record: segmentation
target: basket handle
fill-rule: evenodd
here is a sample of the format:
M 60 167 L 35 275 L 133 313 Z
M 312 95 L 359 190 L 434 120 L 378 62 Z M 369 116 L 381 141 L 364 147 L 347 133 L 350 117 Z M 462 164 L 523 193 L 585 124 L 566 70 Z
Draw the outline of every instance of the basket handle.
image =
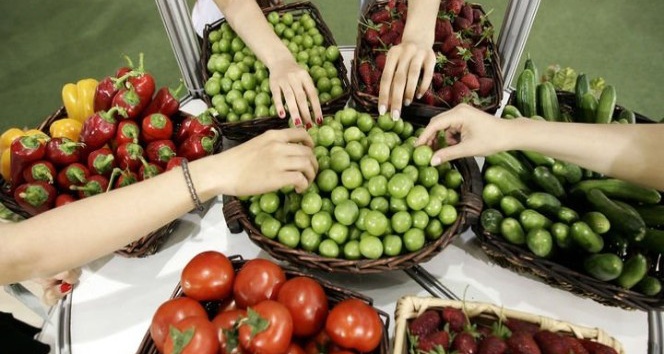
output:
M 458 160 L 459 162 L 458 166 L 463 175 L 471 176 L 470 181 L 466 181 L 469 185 L 469 189 L 463 196 L 461 202 L 463 209 L 467 214 L 466 220 L 468 225 L 474 225 L 479 219 L 483 206 L 483 201 L 481 195 L 483 189 L 481 178 L 474 178 L 482 175 L 481 174 L 479 168 L 473 157 L 467 157 Z
M 239 219 L 243 216 L 243 206 L 240 200 L 236 198 L 224 195 L 223 198 L 223 214 L 227 225 L 230 231 L 235 234 L 240 233 L 242 229 Z

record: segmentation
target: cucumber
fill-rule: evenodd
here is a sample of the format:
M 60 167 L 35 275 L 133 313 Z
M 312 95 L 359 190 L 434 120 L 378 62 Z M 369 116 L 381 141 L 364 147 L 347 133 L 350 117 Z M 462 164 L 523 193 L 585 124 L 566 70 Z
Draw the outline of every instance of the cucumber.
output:
M 575 184 L 582 180 L 583 176 L 583 172 L 580 166 L 575 164 L 566 162 L 562 162 L 564 166 L 564 177 L 567 182 L 571 184 Z
M 628 255 L 630 252 L 630 243 L 624 237 L 619 234 L 615 232 L 609 232 L 603 235 L 605 246 L 605 251 L 615 254 L 624 261 L 626 260 Z
M 651 228 L 647 228 L 644 238 L 636 244 L 642 247 L 648 251 L 656 254 L 660 253 L 664 253 L 664 230 L 653 229 Z
M 501 199 L 500 203 L 500 207 L 503 212 L 506 216 L 510 216 L 519 215 L 525 208 L 523 204 L 516 198 L 511 196 L 506 196 Z
M 590 226 L 586 223 L 582 221 L 577 221 L 571 225 L 570 230 L 571 236 L 575 244 L 579 246 L 587 252 L 592 253 L 597 253 L 601 251 L 604 247 L 604 242 L 603 238 L 592 230 Z
M 552 255 L 553 247 L 553 239 L 551 233 L 545 229 L 533 229 L 528 232 L 526 236 L 526 243 L 529 250 L 539 257 L 546 258 Z
M 578 121 L 585 123 L 594 123 L 595 121 L 596 113 L 598 104 L 598 100 L 592 93 L 587 93 L 582 96 L 582 100 L 579 106 L 580 112 L 577 114 L 579 117 Z
M 644 238 L 646 229 L 643 219 L 634 211 L 637 215 L 633 215 L 631 211 L 612 200 L 608 197 L 600 189 L 592 189 L 586 193 L 587 199 L 594 208 L 605 215 L 611 223 L 615 230 L 619 231 L 630 241 L 639 241 Z
M 590 82 L 585 73 L 580 73 L 577 77 L 575 88 L 575 98 L 577 107 L 581 107 L 582 105 L 583 96 L 588 93 L 590 93 Z
M 526 209 L 519 214 L 519 220 L 521 224 L 525 230 L 530 231 L 536 229 L 547 229 L 551 227 L 552 221 L 548 218 L 542 214 L 534 210 L 530 209 Z
M 517 118 L 517 117 L 510 114 L 505 114 L 505 112 L 502 116 L 503 119 L 507 119 L 509 120 Z
M 604 281 L 610 281 L 619 277 L 622 272 L 623 266 L 623 262 L 619 257 L 611 253 L 603 253 L 601 254 L 594 254 L 587 257 L 584 261 L 584 268 L 587 273 L 597 279 Z
M 635 206 L 635 208 L 644 221 L 647 226 L 651 227 L 664 226 L 664 205 L 649 205 L 645 206 Z
M 503 110 L 503 117 L 506 115 L 510 115 L 513 117 L 523 117 L 523 115 L 516 106 L 510 105 L 509 104 L 505 106 Z
M 609 220 L 607 219 L 605 215 L 599 212 L 595 211 L 591 211 L 583 215 L 582 220 L 583 221 L 588 224 L 593 231 L 599 234 L 603 234 L 607 233 L 610 229 L 611 225 Z
M 516 157 L 512 153 L 505 151 L 500 152 L 486 156 L 485 161 L 492 165 L 496 165 L 504 167 L 517 175 L 522 181 L 526 181 L 530 180 L 532 172 L 530 168 L 523 163 Z
M 484 177 L 487 182 L 497 185 L 505 195 L 510 195 L 514 192 L 521 192 L 526 194 L 530 194 L 530 189 L 519 178 L 516 174 L 501 166 L 490 166 L 485 170 Z
M 537 68 L 534 63 L 529 54 L 528 54 L 527 58 L 524 64 L 524 69 L 528 69 L 532 71 L 534 75 L 536 81 L 539 80 L 539 73 Z
M 501 224 L 504 217 L 500 211 L 496 209 L 492 208 L 488 208 L 483 211 L 480 216 L 480 221 L 482 228 L 486 231 L 491 233 L 496 234 L 500 233 L 501 229 Z
M 605 124 L 611 122 L 616 103 L 616 93 L 615 88 L 611 85 L 607 85 L 603 89 L 599 99 L 595 117 L 595 123 Z
M 537 86 L 537 100 L 538 112 L 548 121 L 561 121 L 561 114 L 558 99 L 553 84 L 549 81 L 547 81 L 542 83 Z
M 558 198 L 564 198 L 566 194 L 565 190 L 562 184 L 551 172 L 546 166 L 539 166 L 534 169 L 533 174 L 533 178 L 534 182 L 546 192 Z
M 629 124 L 635 124 L 636 122 L 636 116 L 634 112 L 628 109 L 623 109 L 620 113 L 618 117 L 619 122 L 620 121 L 625 121 Z
M 564 206 L 560 208 L 560 209 L 557 216 L 558 216 L 558 220 L 559 220 L 569 225 L 573 223 L 574 222 L 579 220 L 579 215 L 575 210 Z
M 572 246 L 573 242 L 570 232 L 570 227 L 566 224 L 560 222 L 552 223 L 551 229 L 551 233 L 554 240 L 557 246 L 562 249 L 568 249 Z
M 536 77 L 532 70 L 528 69 L 524 69 L 518 77 L 516 91 L 516 106 L 520 112 L 522 112 L 525 117 L 531 117 L 537 114 L 536 95 Z
M 499 187 L 495 184 L 491 183 L 486 183 L 483 189 L 482 196 L 483 200 L 488 206 L 492 207 L 497 206 L 500 202 L 504 195 Z
M 596 189 L 600 190 L 606 195 L 611 198 L 615 198 L 628 201 L 632 201 L 647 204 L 657 204 L 662 200 L 661 195 L 656 189 L 643 187 L 635 184 L 618 179 L 587 179 L 576 184 L 569 190 L 573 194 L 580 195 L 581 192 L 586 193 L 592 189 Z
M 542 192 L 535 192 L 530 194 L 526 202 L 528 208 L 536 210 L 542 213 L 556 216 L 562 206 L 562 205 L 559 199 L 552 195 L 548 193 Z
M 629 289 L 633 287 L 643 279 L 647 273 L 648 269 L 648 263 L 646 257 L 640 253 L 636 253 L 626 261 L 624 262 L 623 269 L 620 275 L 616 280 L 617 284 L 625 289 Z
M 503 219 L 500 226 L 500 230 L 501 234 L 506 240 L 512 244 L 521 245 L 526 243 L 525 233 L 519 221 L 510 217 L 508 217 Z
M 660 293 L 662 288 L 661 282 L 656 278 L 652 276 L 647 275 L 635 286 L 635 290 L 640 293 L 649 296 L 654 296 Z
M 537 166 L 551 166 L 555 163 L 555 159 L 554 159 L 550 157 L 534 151 L 523 150 L 522 153 L 525 157 Z

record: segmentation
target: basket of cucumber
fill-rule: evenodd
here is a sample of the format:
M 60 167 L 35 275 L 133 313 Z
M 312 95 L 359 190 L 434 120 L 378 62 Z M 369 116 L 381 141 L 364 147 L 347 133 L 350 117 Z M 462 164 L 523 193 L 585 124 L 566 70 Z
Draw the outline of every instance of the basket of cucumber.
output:
M 224 206 L 225 219 L 231 230 L 238 222 L 252 241 L 275 258 L 300 266 L 332 272 L 361 273 L 374 273 L 411 267 L 428 260 L 442 250 L 480 216 L 482 202 L 478 192 L 481 188 L 479 168 L 473 158 L 459 159 L 436 168 L 428 165 L 433 152 L 429 146 L 413 147 L 414 131 L 412 124 L 401 120 L 394 122 L 388 114 L 376 118 L 348 107 L 336 113 L 334 117 L 326 117 L 322 126 L 308 129 L 316 144 L 314 151 L 318 159 L 319 169 L 315 181 L 306 192 L 300 194 L 288 189 L 243 199 L 231 198 Z
M 661 284 L 664 279 L 664 206 L 659 191 L 605 176 L 569 163 L 529 151 L 509 151 L 487 156 L 482 171 L 485 182 L 482 195 L 485 206 L 480 218 L 480 223 L 473 226 L 482 248 L 489 257 L 502 266 L 523 273 L 536 275 L 549 284 L 607 305 L 646 310 L 664 308 L 664 297 Z M 598 99 L 584 88 L 585 77 L 579 75 L 576 93 L 556 91 L 550 83 L 542 83 L 535 89 L 534 76 L 530 70 L 523 70 L 530 84 L 524 88 L 521 75 L 512 104 L 506 107 L 503 116 L 539 115 L 546 120 L 627 124 L 653 123 L 649 119 L 615 104 L 615 90 L 608 85 L 603 89 Z

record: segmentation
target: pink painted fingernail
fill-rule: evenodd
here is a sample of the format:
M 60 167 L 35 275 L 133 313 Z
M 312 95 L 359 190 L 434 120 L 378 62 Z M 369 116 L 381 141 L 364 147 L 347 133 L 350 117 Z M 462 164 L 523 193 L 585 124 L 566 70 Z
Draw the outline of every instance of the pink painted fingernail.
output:
M 278 114 L 280 118 L 284 118 L 285 116 L 285 112 L 282 110 L 281 109 L 278 113 Z
M 302 125 L 302 122 L 300 118 L 298 117 L 297 117 L 293 119 L 294 125 L 298 127 Z
M 69 292 L 72 288 L 72 285 L 68 283 L 65 282 L 60 284 L 60 289 L 59 287 L 60 292 L 64 294 Z

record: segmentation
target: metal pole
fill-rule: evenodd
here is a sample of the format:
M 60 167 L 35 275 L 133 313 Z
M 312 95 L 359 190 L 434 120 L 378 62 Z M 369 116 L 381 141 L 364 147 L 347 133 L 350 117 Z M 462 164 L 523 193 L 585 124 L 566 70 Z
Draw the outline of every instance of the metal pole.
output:
M 155 0 L 179 67 L 185 84 L 190 94 L 196 97 L 200 97 L 203 92 L 204 83 L 202 81 L 200 57 L 201 57 L 200 46 L 191 21 L 190 12 L 185 0 Z
M 504 80 L 504 91 L 508 89 L 518 69 L 518 65 L 526 43 L 541 0 L 510 0 L 502 25 L 498 40 L 498 47 L 500 52 L 503 76 Z

